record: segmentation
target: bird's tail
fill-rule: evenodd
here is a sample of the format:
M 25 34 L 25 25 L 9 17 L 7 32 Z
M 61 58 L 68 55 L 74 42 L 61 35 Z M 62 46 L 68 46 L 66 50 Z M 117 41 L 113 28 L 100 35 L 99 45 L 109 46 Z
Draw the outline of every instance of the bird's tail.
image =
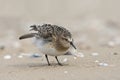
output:
M 20 40 L 24 39 L 29 38 L 35 37 L 36 33 L 28 33 L 30 34 L 25 34 L 19 37 Z

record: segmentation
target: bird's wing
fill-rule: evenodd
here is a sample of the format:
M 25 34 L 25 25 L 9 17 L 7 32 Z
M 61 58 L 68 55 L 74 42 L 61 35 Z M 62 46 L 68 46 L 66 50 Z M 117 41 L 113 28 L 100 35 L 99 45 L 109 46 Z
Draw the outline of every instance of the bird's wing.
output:
M 25 34 L 19 37 L 20 40 L 28 38 L 36 37 L 34 36 L 38 34 L 36 33 L 28 33 L 30 34 Z

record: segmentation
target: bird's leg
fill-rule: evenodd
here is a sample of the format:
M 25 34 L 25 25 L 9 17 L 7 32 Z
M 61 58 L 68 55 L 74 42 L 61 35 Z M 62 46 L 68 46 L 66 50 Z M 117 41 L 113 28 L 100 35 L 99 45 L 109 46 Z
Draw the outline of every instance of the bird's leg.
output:
M 59 61 L 57 57 L 58 56 L 55 56 L 56 60 L 57 60 L 58 64 L 62 66 L 62 65 Z
M 46 60 L 47 58 L 48 66 L 50 66 L 49 59 L 48 61 L 48 57 L 45 53 Z

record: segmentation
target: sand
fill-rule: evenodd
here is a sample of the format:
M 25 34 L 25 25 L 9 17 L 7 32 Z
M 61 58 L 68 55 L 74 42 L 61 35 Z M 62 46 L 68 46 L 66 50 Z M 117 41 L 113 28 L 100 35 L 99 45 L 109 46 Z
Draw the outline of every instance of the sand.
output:
M 114 25 L 111 25 L 115 27 L 109 27 L 108 23 L 104 22 L 104 24 L 100 21 L 98 19 L 98 23 L 94 22 L 86 23 L 89 21 L 84 21 L 84 28 L 79 22 L 73 21 L 68 21 L 67 25 L 72 25 L 70 26 L 66 26 L 66 23 L 67 22 L 61 21 L 60 24 L 65 26 L 72 32 L 74 38 L 74 42 L 77 48 L 78 52 L 83 54 L 85 56 L 81 57 L 77 57 L 77 58 L 71 55 L 66 55 L 60 56 L 58 57 L 63 66 L 59 66 L 56 61 L 54 57 L 49 56 L 50 64 L 51 62 L 52 66 L 48 66 L 45 58 L 44 55 L 39 57 L 32 57 L 28 55 L 26 56 L 19 56 L 22 54 L 29 54 L 42 53 L 31 43 L 31 39 L 27 40 L 20 41 L 19 42 L 18 37 L 24 33 L 27 33 L 29 28 L 25 26 L 21 27 L 16 27 L 15 24 L 12 28 L 8 27 L 6 23 L 6 27 L 1 27 L 0 41 L 0 80 L 120 80 L 120 75 L 119 77 L 120 71 L 120 47 L 119 38 L 120 40 L 119 33 L 119 28 Z M 14 23 L 17 25 L 16 22 L 12 22 L 9 26 L 10 26 Z M 97 23 L 96 24 L 96 25 L 93 24 Z M 73 26 L 75 27 L 70 27 Z
M 115 52 L 118 52 L 119 50 L 119 48 L 114 48 L 116 49 L 108 49 L 99 50 L 95 50 L 99 52 L 99 56 L 93 56 L 90 54 L 94 51 L 86 51 L 84 52 L 85 57 L 81 58 L 77 58 L 77 59 L 72 56 L 60 56 L 59 58 L 60 60 L 63 64 L 63 66 L 58 66 L 54 58 L 53 57 L 49 57 L 51 62 L 52 66 L 47 66 L 47 63 L 45 58 L 43 57 L 45 56 L 38 58 L 31 58 L 27 57 L 19 58 L 17 57 L 17 53 L 9 54 L 12 55 L 11 59 L 5 59 L 2 57 L 6 55 L 4 54 L 3 53 L 0 57 L 0 79 L 3 80 L 39 80 L 62 80 L 60 79 L 69 80 L 105 80 L 118 80 L 120 79 L 119 75 L 120 71 L 119 71 L 120 69 L 119 64 L 120 66 L 120 62 L 119 57 L 120 59 L 119 53 L 116 55 L 112 54 Z M 98 63 L 104 63 L 108 64 L 107 66 L 101 65 Z M 65 63 L 64 61 L 67 57 L 67 61 Z M 98 62 L 95 61 L 97 60 Z

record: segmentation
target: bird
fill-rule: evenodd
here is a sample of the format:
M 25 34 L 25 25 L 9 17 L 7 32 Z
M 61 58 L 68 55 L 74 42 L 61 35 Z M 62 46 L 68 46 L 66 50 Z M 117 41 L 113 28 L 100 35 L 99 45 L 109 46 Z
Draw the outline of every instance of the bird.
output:
M 23 35 L 19 37 L 20 40 L 29 38 L 33 38 L 34 39 L 33 42 L 40 50 L 44 55 L 45 53 L 45 56 L 49 67 L 51 65 L 48 58 L 48 54 L 50 56 L 54 56 L 57 61 L 58 65 L 59 65 L 63 66 L 62 65 L 59 61 L 57 57 L 57 56 L 64 55 L 67 53 L 71 46 L 75 49 L 76 49 L 76 47 L 73 43 L 73 41 L 72 34 L 65 28 L 61 26 L 51 24 L 47 24 L 37 25 L 33 24 L 35 25 L 31 25 L 30 27 L 30 31 L 35 31 L 31 33 L 32 32 Z

